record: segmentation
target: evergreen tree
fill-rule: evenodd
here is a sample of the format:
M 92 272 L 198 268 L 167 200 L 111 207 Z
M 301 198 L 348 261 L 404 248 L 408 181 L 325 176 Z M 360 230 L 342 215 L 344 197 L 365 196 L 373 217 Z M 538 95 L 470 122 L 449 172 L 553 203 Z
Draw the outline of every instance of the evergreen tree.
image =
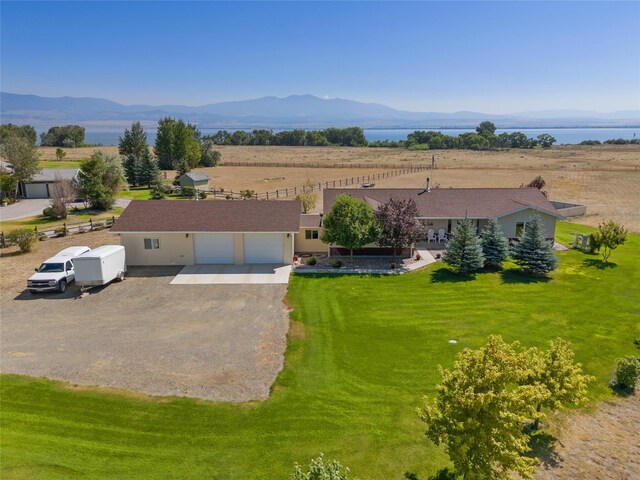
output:
M 147 149 L 143 153 L 141 158 L 139 162 L 139 170 L 138 168 L 139 175 L 138 179 L 140 184 L 149 186 L 155 181 L 159 174 L 158 162 L 152 157 L 151 153 Z
M 475 232 L 475 228 L 471 219 L 465 217 L 458 225 L 453 237 L 447 244 L 444 256 L 444 262 L 451 266 L 458 273 L 466 273 L 482 269 L 484 265 L 485 260 L 480 239 Z
M 509 254 L 509 246 L 508 241 L 505 237 L 500 226 L 495 218 L 492 218 L 483 230 L 481 244 L 482 242 L 482 248 L 485 259 L 485 264 L 492 267 L 499 268 L 501 267 L 502 262 L 506 260 Z
M 140 161 L 136 156 L 132 155 L 127 155 L 122 162 L 125 175 L 127 182 L 131 185 L 136 186 L 140 184 Z
M 558 261 L 553 252 L 553 246 L 545 237 L 542 227 L 540 216 L 534 213 L 530 220 L 526 225 L 524 234 L 512 251 L 511 256 L 518 265 L 520 265 L 525 272 L 533 274 L 544 274 L 556 269 L 558 265 Z

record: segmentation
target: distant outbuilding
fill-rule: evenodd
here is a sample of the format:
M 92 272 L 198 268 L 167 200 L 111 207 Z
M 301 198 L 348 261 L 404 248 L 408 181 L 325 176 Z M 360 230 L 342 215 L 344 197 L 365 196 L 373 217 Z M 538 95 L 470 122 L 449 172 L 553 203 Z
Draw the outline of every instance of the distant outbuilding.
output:
M 193 171 L 185 174 L 180 177 L 179 183 L 181 187 L 192 187 L 199 190 L 208 190 L 208 186 L 210 179 L 207 175 L 201 172 Z
M 34 175 L 31 181 L 27 183 L 20 183 L 18 187 L 18 196 L 25 198 L 50 198 L 51 196 L 53 185 L 63 179 L 70 180 L 75 183 L 80 169 L 44 169 L 39 173 Z

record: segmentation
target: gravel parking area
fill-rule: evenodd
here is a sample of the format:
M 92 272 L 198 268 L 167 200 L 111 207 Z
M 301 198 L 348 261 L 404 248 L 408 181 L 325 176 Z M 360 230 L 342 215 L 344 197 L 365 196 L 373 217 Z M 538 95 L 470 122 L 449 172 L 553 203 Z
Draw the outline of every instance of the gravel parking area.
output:
M 154 395 L 174 395 L 235 402 L 267 399 L 272 384 L 282 367 L 288 327 L 288 315 L 282 301 L 287 285 L 169 285 L 181 267 L 132 269 L 124 282 L 109 285 L 81 298 L 74 285 L 64 294 L 31 294 L 22 289 L 23 281 L 10 281 L 3 263 L 2 299 L 1 373 L 14 373 L 63 380 L 82 385 L 93 385 L 131 390 Z M 24 257 L 24 276 L 39 260 L 42 255 L 30 254 Z M 47 248 L 59 250 L 67 245 L 53 245 L 53 241 L 47 242 Z M 16 264 L 16 256 L 1 261 Z

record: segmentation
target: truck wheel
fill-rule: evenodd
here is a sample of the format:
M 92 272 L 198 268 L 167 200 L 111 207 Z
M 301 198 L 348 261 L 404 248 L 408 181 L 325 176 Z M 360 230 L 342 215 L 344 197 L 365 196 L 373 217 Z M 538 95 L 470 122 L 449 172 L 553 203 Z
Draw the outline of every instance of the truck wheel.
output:
M 67 284 L 66 280 L 61 280 L 59 283 L 59 287 L 58 289 L 60 293 L 64 293 L 66 290 Z
M 119 271 L 116 279 L 118 282 L 122 282 L 124 279 L 125 275 L 123 271 Z

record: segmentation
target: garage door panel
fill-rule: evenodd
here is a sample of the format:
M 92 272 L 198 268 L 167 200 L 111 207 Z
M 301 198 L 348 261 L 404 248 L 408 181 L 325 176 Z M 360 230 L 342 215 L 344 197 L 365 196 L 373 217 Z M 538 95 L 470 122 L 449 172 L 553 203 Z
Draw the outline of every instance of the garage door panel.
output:
M 221 233 L 196 233 L 194 236 L 194 251 L 196 264 L 234 264 L 234 249 L 233 234 Z
M 46 183 L 33 183 L 31 184 L 25 184 L 25 198 L 49 198 L 49 191 Z
M 244 261 L 246 264 L 255 263 L 270 263 L 279 264 L 283 263 L 284 247 L 283 234 L 246 234 L 244 236 Z

